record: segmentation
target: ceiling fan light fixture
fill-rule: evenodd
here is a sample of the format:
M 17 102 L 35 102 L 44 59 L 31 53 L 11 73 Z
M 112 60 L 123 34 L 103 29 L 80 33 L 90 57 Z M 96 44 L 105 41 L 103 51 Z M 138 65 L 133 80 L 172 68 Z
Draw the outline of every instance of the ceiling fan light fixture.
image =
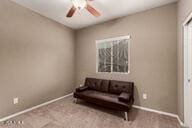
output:
M 85 8 L 87 4 L 87 0 L 72 0 L 72 2 L 75 7 L 76 8 L 80 10 Z
M 71 18 L 73 16 L 77 9 L 79 10 L 80 13 L 82 9 L 85 9 L 94 16 L 97 17 L 99 17 L 101 15 L 95 8 L 88 4 L 88 1 L 94 1 L 92 0 L 71 0 L 73 5 L 72 6 L 68 12 L 66 16 L 67 18 Z

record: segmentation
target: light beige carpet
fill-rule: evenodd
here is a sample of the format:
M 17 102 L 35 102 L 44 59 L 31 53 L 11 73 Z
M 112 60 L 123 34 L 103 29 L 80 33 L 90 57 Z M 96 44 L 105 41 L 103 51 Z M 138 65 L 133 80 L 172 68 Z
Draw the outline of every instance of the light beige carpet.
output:
M 6 124 L 0 123 L 0 128 L 180 128 L 180 127 L 176 118 L 174 118 L 154 113 L 144 111 L 135 109 L 132 109 L 129 115 L 130 117 L 130 121 L 124 121 L 123 118 L 123 113 L 111 110 L 98 106 L 93 105 L 79 100 L 78 104 L 74 104 L 72 96 L 67 98 L 63 99 L 43 107 L 34 110 L 9 120 L 18 121 L 24 121 L 24 124 Z

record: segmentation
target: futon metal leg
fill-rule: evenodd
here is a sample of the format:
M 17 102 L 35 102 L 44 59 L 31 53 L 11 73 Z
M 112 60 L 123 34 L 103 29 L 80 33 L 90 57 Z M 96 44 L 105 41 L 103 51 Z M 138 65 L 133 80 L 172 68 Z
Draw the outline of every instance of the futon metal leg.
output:
M 74 100 L 74 101 L 77 105 L 78 100 L 76 97 Z
M 125 120 L 128 121 L 129 121 L 128 114 L 128 112 L 124 112 L 125 116 Z

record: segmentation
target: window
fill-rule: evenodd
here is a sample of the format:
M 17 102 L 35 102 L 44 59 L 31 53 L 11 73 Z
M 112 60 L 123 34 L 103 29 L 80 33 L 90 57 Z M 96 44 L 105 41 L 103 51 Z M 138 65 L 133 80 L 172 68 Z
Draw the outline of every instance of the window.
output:
M 126 37 L 121 37 L 109 39 L 102 40 L 96 41 L 97 53 L 97 72 L 117 73 L 129 73 L 129 66 L 130 68 L 129 61 L 129 46 L 130 36 L 124 36 Z

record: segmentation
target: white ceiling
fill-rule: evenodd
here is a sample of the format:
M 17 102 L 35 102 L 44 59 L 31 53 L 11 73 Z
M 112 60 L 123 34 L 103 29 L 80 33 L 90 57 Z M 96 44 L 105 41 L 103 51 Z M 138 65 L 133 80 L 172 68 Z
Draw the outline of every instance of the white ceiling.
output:
M 98 10 L 101 14 L 100 18 L 96 18 L 90 14 L 87 10 L 83 10 L 82 12 L 76 12 L 72 18 L 67 18 L 65 17 L 70 8 L 71 8 L 72 4 L 71 0 L 11 0 L 40 14 L 56 21 L 74 29 L 77 29 L 85 27 L 103 22 L 117 18 L 131 14 L 149 9 L 167 4 L 172 3 L 178 1 L 176 0 L 95 0 L 89 3 Z

